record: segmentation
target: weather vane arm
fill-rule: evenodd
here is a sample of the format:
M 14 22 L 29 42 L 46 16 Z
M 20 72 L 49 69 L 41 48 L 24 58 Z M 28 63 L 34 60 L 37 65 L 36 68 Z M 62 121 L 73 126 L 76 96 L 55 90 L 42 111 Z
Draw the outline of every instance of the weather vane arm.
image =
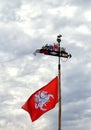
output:
M 60 51 L 58 48 L 58 44 L 56 43 L 53 44 L 55 45 L 49 45 L 47 44 L 44 46 L 41 47 L 43 48 L 35 50 L 34 55 L 37 55 L 35 54 L 39 53 L 47 55 L 54 56 L 60 57 L 58 56 L 65 58 L 71 58 L 71 53 L 70 55 L 67 51 L 66 53 L 66 49 L 64 47 L 60 47 Z M 58 41 L 61 39 L 57 39 Z

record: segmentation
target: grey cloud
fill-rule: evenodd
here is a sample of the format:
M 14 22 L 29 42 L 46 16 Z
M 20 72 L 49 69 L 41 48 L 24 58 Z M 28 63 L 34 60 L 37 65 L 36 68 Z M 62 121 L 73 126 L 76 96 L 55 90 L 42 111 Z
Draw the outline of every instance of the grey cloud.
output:
M 21 6 L 22 2 L 21 4 L 21 1 L 12 1 L 14 2 L 10 1 L 12 0 L 8 1 L 4 0 L 6 1 L 1 2 L 2 7 L 0 13 L 1 11 L 0 20 L 0 21 L 4 22 L 17 21 L 18 21 L 18 18 L 17 13 L 16 13 Z
M 38 48 L 34 46 L 36 45 L 37 46 L 39 45 L 35 43 L 42 43 L 42 41 L 41 41 L 36 38 L 34 39 L 27 35 L 19 29 L 15 27 L 11 27 L 13 28 L 3 28 L 2 32 L 0 33 L 0 37 L 1 41 L 0 48 L 1 51 L 6 53 L 8 54 L 12 54 L 12 56 L 22 55 L 20 56 L 24 55 L 33 54 L 33 52 Z M 12 59 L 14 57 L 10 58 Z
M 72 1 L 74 0 L 69 0 L 69 3 L 77 6 L 80 7 L 87 9 L 90 8 L 91 2 L 90 0 L 84 1 L 83 3 L 83 0 L 78 0 L 74 1 L 76 0 Z
M 63 117 L 62 115 L 63 119 L 63 125 L 64 123 L 66 127 L 66 125 L 70 127 L 71 125 L 72 127 L 71 122 L 73 124 L 74 123 L 73 127 L 74 125 L 74 129 L 75 129 L 77 124 L 78 126 L 80 121 L 83 126 L 82 120 L 83 121 L 89 119 L 90 121 L 90 118 L 85 116 L 86 115 L 86 111 L 90 108 L 91 105 L 89 103 L 88 105 L 88 100 L 90 99 L 85 100 L 83 102 L 83 100 L 75 102 L 69 103 L 70 104 L 65 104 L 66 106 L 62 108 L 66 108 L 67 109 L 63 111 Z M 85 106 L 84 104 L 85 101 Z M 78 128 L 79 130 L 79 127 Z
M 72 75 L 69 75 L 69 73 L 65 72 L 64 81 L 65 83 L 63 84 L 69 91 L 67 95 L 65 95 L 65 98 L 67 101 L 72 100 L 70 101 L 74 100 L 83 99 L 90 97 L 90 91 L 91 93 L 90 86 L 91 82 L 90 81 L 90 74 L 87 73 L 87 74 L 82 70 L 86 70 L 84 66 L 85 65 L 81 65 L 80 62 L 77 66 L 73 67 L 73 70 L 71 67 L 71 71 L 70 74 Z

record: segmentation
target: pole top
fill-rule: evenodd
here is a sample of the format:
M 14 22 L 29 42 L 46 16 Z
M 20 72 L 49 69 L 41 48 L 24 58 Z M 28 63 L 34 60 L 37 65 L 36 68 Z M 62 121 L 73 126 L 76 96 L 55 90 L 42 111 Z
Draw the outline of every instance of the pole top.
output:
M 57 42 L 60 43 L 61 41 L 61 39 L 62 35 L 60 33 L 57 37 Z

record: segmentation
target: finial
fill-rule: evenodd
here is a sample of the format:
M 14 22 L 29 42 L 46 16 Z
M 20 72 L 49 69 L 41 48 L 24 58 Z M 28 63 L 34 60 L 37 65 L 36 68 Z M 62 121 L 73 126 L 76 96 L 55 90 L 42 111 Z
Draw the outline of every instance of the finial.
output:
M 60 33 L 57 37 L 57 42 L 60 43 L 61 41 L 61 39 L 62 35 Z

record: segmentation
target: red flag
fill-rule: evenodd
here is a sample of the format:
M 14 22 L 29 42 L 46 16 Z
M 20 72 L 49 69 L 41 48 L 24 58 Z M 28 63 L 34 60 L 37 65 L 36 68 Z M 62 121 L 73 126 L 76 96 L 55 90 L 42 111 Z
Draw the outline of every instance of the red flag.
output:
M 38 119 L 41 115 L 55 107 L 55 106 L 58 101 L 58 77 L 56 76 L 55 78 L 46 85 L 40 89 L 30 96 L 28 100 L 27 99 L 26 103 L 21 107 L 28 112 L 30 116 L 32 121 L 34 121 Z

